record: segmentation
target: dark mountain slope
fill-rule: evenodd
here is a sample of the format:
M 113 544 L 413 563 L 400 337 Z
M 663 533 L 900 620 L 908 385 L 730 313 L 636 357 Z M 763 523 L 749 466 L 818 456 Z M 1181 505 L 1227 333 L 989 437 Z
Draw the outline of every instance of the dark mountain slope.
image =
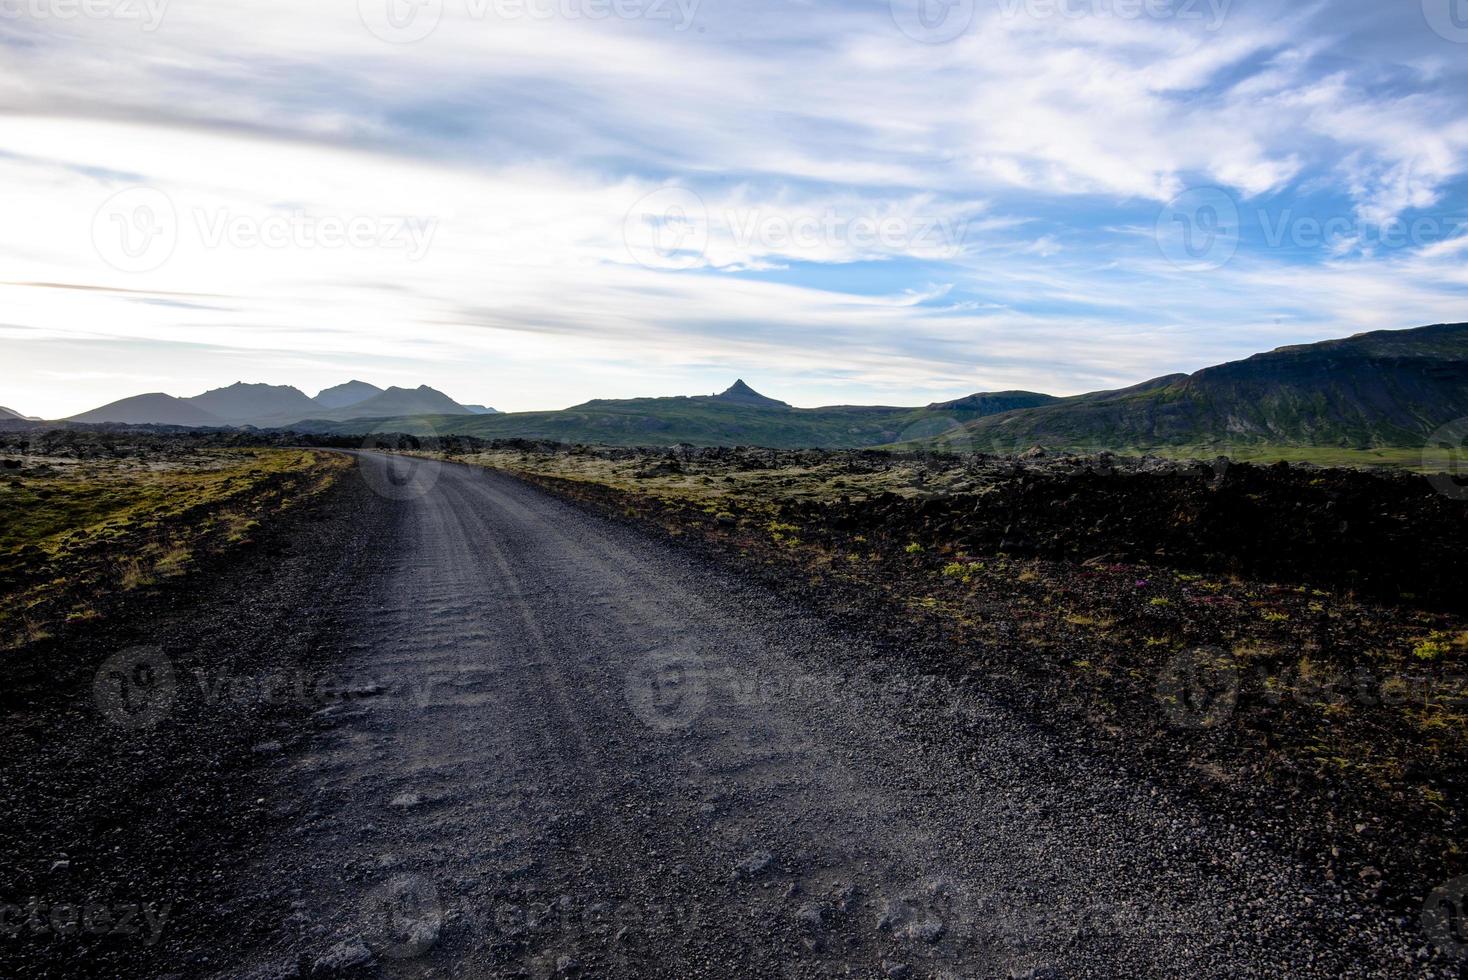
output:
M 1131 388 L 1071 397 L 1049 405 L 997 415 L 970 423 L 969 430 L 977 446 L 1006 449 L 1020 446 L 1136 448 L 1193 446 L 1266 445 L 1366 448 L 1421 445 L 1436 428 L 1468 415 L 1468 324 L 1445 324 L 1400 331 L 1380 331 L 1315 344 L 1286 347 L 1185 375 L 1166 376 Z
M 229 386 L 211 390 L 187 399 L 190 403 L 216 417 L 234 423 L 248 423 L 255 420 L 289 415 L 303 417 L 319 409 L 317 404 L 296 387 L 237 382 Z
M 68 421 L 90 423 L 159 424 L 207 427 L 221 426 L 226 424 L 223 420 L 186 400 L 163 393 L 148 393 L 122 399 L 72 417 Z

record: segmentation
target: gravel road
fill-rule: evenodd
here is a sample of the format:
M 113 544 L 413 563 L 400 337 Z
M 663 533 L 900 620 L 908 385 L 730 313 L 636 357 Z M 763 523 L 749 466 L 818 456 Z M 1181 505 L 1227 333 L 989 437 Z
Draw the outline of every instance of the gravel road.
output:
M 288 904 L 292 914 L 221 975 L 362 972 L 393 976 L 759 976 L 764 977 L 1399 976 L 1409 972 L 1422 941 L 1410 926 L 1361 908 L 1248 833 L 1095 764 L 1084 752 L 986 700 L 978 685 L 957 686 L 901 670 L 901 653 L 834 630 L 778 596 L 498 473 L 451 464 L 362 455 L 358 472 L 381 496 L 379 546 L 362 559 L 352 586 L 319 600 L 351 613 L 341 652 L 352 668 L 349 696 L 316 711 L 311 735 L 279 753 L 269 744 L 267 796 L 293 815 L 286 831 L 243 876 L 253 892 Z

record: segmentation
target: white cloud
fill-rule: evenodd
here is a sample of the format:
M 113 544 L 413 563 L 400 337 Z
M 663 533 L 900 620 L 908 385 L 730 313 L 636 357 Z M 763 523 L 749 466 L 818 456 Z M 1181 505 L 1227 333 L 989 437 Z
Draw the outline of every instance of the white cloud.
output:
M 674 383 L 763 364 L 801 401 L 834 376 L 871 393 L 1020 386 L 1073 392 L 1245 353 L 1277 320 L 1293 341 L 1452 316 L 1462 297 L 1461 251 L 1443 243 L 1396 255 L 1325 249 L 1313 260 L 1247 251 L 1211 277 L 1185 277 L 1162 261 L 1137 218 L 1192 183 L 1222 184 L 1243 201 L 1286 201 L 1293 192 L 1342 194 L 1363 220 L 1376 223 L 1424 207 L 1450 211 L 1468 164 L 1468 115 L 1454 62 L 1439 58 L 1432 72 L 1341 52 L 1376 40 L 1321 4 L 1287 12 L 1236 3 L 1218 31 L 1183 22 L 986 16 L 950 45 L 917 45 L 895 28 L 884 5 L 699 4 L 694 29 L 645 20 L 485 20 L 468 17 L 464 0 L 448 0 L 439 30 L 416 44 L 386 45 L 362 26 L 355 5 L 272 0 L 172 0 L 156 32 L 113 21 L 0 21 L 1 176 L 11 194 L 0 245 L 10 283 L 70 283 L 139 293 L 0 286 L 13 332 L 0 334 L 8 353 L 78 339 L 197 349 L 195 374 L 214 376 L 222 350 L 255 371 L 272 363 L 312 378 L 336 362 L 411 365 L 426 380 L 492 375 L 495 389 L 472 396 L 508 407 L 544 407 L 580 399 L 593 377 L 627 378 L 638 364 Z M 107 263 L 90 238 L 97 208 L 135 182 L 162 190 L 179 217 L 177 247 L 159 268 L 125 273 Z M 637 201 L 667 185 L 693 191 L 696 207 L 634 221 L 629 252 L 627 214 Z M 372 247 L 326 247 L 297 233 L 355 219 L 376 223 Z M 383 245 L 393 220 L 420 232 L 404 249 Z M 230 230 L 284 233 L 281 247 L 252 246 Z M 1436 39 L 1403 27 L 1393 49 L 1413 52 Z M 74 395 L 73 411 L 100 400 L 101 387 Z

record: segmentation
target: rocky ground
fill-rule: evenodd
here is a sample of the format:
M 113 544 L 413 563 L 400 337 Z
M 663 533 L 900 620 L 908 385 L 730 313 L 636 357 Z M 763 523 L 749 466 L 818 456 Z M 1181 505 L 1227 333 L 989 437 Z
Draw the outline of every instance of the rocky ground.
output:
M 1048 557 L 946 540 L 954 527 L 930 499 L 1023 493 L 1024 479 L 995 483 L 948 462 L 903 458 L 698 460 L 674 454 L 550 453 L 502 446 L 526 476 L 374 453 L 316 501 L 281 513 L 243 548 L 133 593 L 107 616 L 23 647 L 6 662 L 0 801 L 12 818 L 0 832 L 0 974 L 19 976 L 1121 976 L 1457 976 L 1456 888 L 1429 897 L 1419 882 L 1454 875 L 1456 721 L 1439 710 L 1364 711 L 1352 692 L 1345 713 L 1296 674 L 1249 672 L 1345 655 L 1321 641 L 1334 633 L 1392 655 L 1404 641 L 1436 643 L 1420 661 L 1440 681 L 1460 654 L 1454 614 L 1399 596 L 1393 605 L 1364 603 L 1328 586 L 1265 582 L 1120 554 Z M 1391 717 L 1364 769 L 1300 747 L 1338 730 L 1342 751 Z M 1424 788 L 1441 794 L 1441 828 L 1423 822 Z M 1200 636 L 1220 636 L 1217 664 L 1193 653 Z
M 0 976 L 198 976 L 225 951 L 250 939 L 228 903 L 240 893 L 239 869 L 279 831 L 278 821 L 261 801 L 262 764 L 281 724 L 300 725 L 312 703 L 350 699 L 351 681 L 332 657 L 331 622 L 311 612 L 339 584 L 374 539 L 376 496 L 355 480 L 338 485 L 302 507 L 276 513 L 246 541 L 223 552 L 202 554 L 187 572 L 111 596 L 106 615 L 58 625 L 51 635 L 4 654 L 5 681 L 0 689 L 0 871 Z M 275 679 L 256 688 L 226 683 L 231 678 Z

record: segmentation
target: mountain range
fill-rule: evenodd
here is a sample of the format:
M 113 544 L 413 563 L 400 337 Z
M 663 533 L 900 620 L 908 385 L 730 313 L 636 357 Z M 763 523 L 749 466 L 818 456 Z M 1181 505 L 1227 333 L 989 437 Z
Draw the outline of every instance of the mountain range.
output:
M 756 392 L 741 379 L 724 391 L 714 395 L 592 400 L 563 410 L 501 414 L 471 418 L 447 416 L 405 417 L 376 420 L 371 431 L 470 435 L 482 438 L 523 438 L 616 445 L 754 445 L 775 448 L 855 448 L 925 439 L 987 414 L 1055 402 L 1053 395 L 1019 391 L 975 394 L 960 400 L 921 407 L 853 406 L 798 408 Z M 359 421 L 315 426 L 314 431 L 335 434 L 355 434 L 367 431 Z
M 921 407 L 841 406 L 804 409 L 758 394 L 741 380 L 720 395 L 589 401 L 560 411 L 515 413 L 483 418 L 401 417 L 373 421 L 374 430 L 626 445 L 758 445 L 773 448 L 851 448 L 890 445 L 923 446 L 960 451 L 1012 452 L 1036 446 L 1058 449 L 1107 449 L 1196 454 L 1245 453 L 1256 447 L 1319 448 L 1352 452 L 1385 448 L 1419 449 L 1436 429 L 1468 416 L 1468 322 L 1366 333 L 1339 340 L 1286 347 L 1187 374 L 1166 375 L 1131 387 L 1060 398 L 1028 391 L 986 392 Z M 323 432 L 364 432 L 361 422 L 322 425 Z
M 1026 391 L 985 392 L 919 407 L 841 405 L 801 409 L 761 394 L 741 380 L 713 395 L 593 400 L 557 411 L 498 413 L 482 406 L 461 404 L 430 387 L 382 389 L 357 380 L 323 390 L 313 398 L 292 387 L 240 383 L 185 399 L 154 392 L 114 402 L 68 421 L 281 428 L 340 435 L 398 432 L 625 445 L 750 445 L 774 448 L 847 448 L 913 446 L 1004 452 L 1039 446 L 1058 449 L 1107 449 L 1198 454 L 1249 451 L 1250 447 L 1301 447 L 1351 451 L 1419 448 L 1439 428 L 1468 416 L 1468 322 L 1360 334 L 1348 338 L 1282 348 L 1187 374 L 1167 375 L 1126 388 L 1064 397 Z
M 283 428 L 306 422 L 318 423 L 397 416 L 494 414 L 495 410 L 479 405 L 462 405 L 438 390 L 423 385 L 415 389 L 392 387 L 384 389 L 368 383 L 355 380 L 323 390 L 311 398 L 295 387 L 241 382 L 185 398 L 156 392 L 125 398 L 69 418 L 65 421 L 94 423 L 159 424 L 199 427 L 252 426 L 262 428 Z

